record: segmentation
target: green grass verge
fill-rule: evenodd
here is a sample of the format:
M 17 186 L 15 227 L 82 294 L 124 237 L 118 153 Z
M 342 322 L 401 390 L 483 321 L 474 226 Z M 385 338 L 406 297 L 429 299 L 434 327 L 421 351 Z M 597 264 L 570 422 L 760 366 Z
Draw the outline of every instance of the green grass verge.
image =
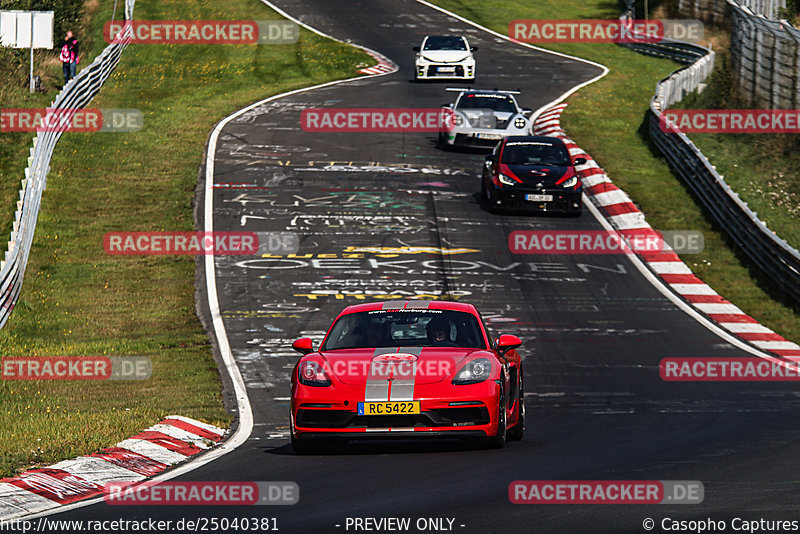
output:
M 770 134 L 690 133 L 690 138 L 715 166 L 730 186 L 769 227 L 774 232 L 796 249 L 800 249 L 800 174 L 796 171 L 800 166 L 800 141 L 796 134 Z M 689 109 L 745 109 L 750 107 L 740 101 L 732 91 L 734 80 L 730 70 L 728 54 L 723 50 L 718 50 L 715 70 L 706 90 L 700 94 L 694 93 L 674 107 Z
M 139 108 L 145 116 L 142 132 L 111 134 L 66 133 L 58 144 L 48 180 L 21 299 L 7 325 L 0 332 L 0 353 L 4 356 L 57 356 L 140 355 L 152 357 L 153 377 L 145 382 L 0 381 L 0 476 L 6 476 L 35 465 L 44 465 L 112 445 L 174 412 L 224 426 L 231 420 L 222 407 L 219 376 L 207 338 L 194 314 L 194 257 L 107 256 L 103 250 L 103 235 L 110 231 L 192 231 L 192 199 L 207 137 L 217 120 L 250 103 L 287 90 L 357 75 L 358 68 L 375 62 L 361 51 L 302 30 L 298 44 L 275 46 L 235 45 L 132 45 L 125 51 L 122 62 L 91 106 L 99 108 Z M 165 19 L 256 20 L 276 19 L 277 15 L 256 0 L 229 0 L 223 3 L 200 0 L 161 0 L 136 3 L 135 18 L 141 20 Z M 95 56 L 105 45 L 101 35 L 103 22 L 110 19 L 113 1 L 103 0 L 90 23 Z M 3 169 L 27 154 L 28 141 L 22 136 L 0 155 Z M 19 172 L 10 170 L 11 180 L 18 184 Z
M 34 51 L 34 74 L 40 75 L 46 92 L 29 93 L 27 82 L 30 66 L 29 50 L 0 47 L 0 101 L 2 109 L 41 109 L 50 105 L 63 84 L 63 75 L 56 51 L 38 49 Z M 0 241 L 4 246 L 12 227 L 18 194 L 34 133 L 1 131 L 0 136 Z M 97 6 L 97 1 L 83 3 L 79 0 L 37 2 L 36 6 L 25 0 L 11 0 L 0 3 L 0 9 L 22 10 L 33 9 L 55 11 L 54 42 L 60 40 L 65 32 L 64 28 L 69 28 L 81 39 L 81 64 L 85 65 L 91 62 L 90 55 L 94 48 L 100 51 L 101 47 L 93 47 L 92 37 L 87 34 L 92 16 Z M 83 13 L 83 23 L 75 22 L 80 20 L 79 11 Z
M 12 227 L 18 194 L 29 154 L 29 149 L 32 145 L 33 133 L 0 131 L 0 242 L 5 246 Z M 25 86 L 28 67 L 20 62 L 18 51 L 0 47 L 0 76 L 4 81 L 0 86 L 0 107 L 7 109 L 45 108 L 51 103 L 57 92 L 53 90 L 46 92 L 30 93 Z
M 672 174 L 665 160 L 650 148 L 645 114 L 657 82 L 679 66 L 675 63 L 639 54 L 619 46 L 608 44 L 559 44 L 542 47 L 602 63 L 611 70 L 606 77 L 582 89 L 568 99 L 569 106 L 562 117 L 562 125 L 570 137 L 595 158 L 616 184 L 627 192 L 646 215 L 650 224 L 657 230 L 696 230 L 704 233 L 705 249 L 702 254 L 684 255 L 683 259 L 701 279 L 753 317 L 790 340 L 800 341 L 800 308 L 782 298 L 781 293 L 753 266 L 748 263 L 742 253 L 735 250 L 726 236 L 706 215 L 680 180 Z M 466 0 L 434 0 L 435 4 L 457 13 L 500 33 L 507 34 L 509 21 L 516 19 L 540 19 L 617 18 L 620 12 L 619 3 L 602 0 L 542 0 L 535 2 L 524 0 L 487 0 L 479 3 Z

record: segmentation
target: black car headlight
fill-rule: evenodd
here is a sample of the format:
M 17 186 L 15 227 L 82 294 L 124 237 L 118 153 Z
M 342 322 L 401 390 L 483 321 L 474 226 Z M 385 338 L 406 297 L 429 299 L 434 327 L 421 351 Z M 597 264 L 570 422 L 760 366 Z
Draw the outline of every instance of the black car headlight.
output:
M 512 186 L 516 184 L 517 182 L 511 178 L 501 173 L 498 174 L 498 179 L 502 184 Z
M 488 379 L 491 374 L 491 361 L 487 358 L 478 358 L 467 363 L 456 375 L 452 382 L 455 385 L 462 385 L 479 383 Z
M 326 387 L 331 385 L 331 381 L 330 379 L 321 365 L 314 361 L 304 361 L 300 363 L 298 370 L 298 379 L 300 383 L 307 386 L 322 387 Z
M 514 125 L 516 129 L 521 129 L 526 127 L 527 123 L 526 119 L 525 119 L 521 117 L 517 117 L 514 121 Z
M 561 184 L 564 188 L 569 188 L 573 187 L 577 184 L 577 180 L 578 180 L 577 176 L 572 176 L 574 177 L 570 178 L 566 181 Z

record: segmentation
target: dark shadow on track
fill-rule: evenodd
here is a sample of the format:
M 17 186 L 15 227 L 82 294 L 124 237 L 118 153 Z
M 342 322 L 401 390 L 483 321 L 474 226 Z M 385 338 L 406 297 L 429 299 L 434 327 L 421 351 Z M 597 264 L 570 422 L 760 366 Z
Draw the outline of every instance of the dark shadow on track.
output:
M 413 454 L 446 453 L 466 451 L 480 451 L 488 448 L 486 443 L 479 439 L 453 439 L 395 440 L 390 441 L 376 439 L 372 440 L 352 440 L 346 443 L 334 444 L 321 448 L 318 453 L 300 455 L 293 452 L 291 445 L 287 444 L 273 448 L 263 450 L 267 454 L 285 456 L 339 456 L 356 455 L 360 456 L 392 454 Z M 513 448 L 514 444 L 506 444 L 506 447 Z

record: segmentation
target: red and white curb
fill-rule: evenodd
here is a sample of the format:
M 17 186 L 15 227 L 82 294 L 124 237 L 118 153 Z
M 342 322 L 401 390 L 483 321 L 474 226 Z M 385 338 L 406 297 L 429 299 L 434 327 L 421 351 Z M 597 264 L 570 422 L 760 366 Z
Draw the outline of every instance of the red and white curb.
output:
M 669 248 L 659 253 L 639 255 L 646 265 L 670 288 L 692 307 L 703 314 L 732 335 L 764 351 L 792 360 L 800 360 L 800 346 L 784 338 L 758 322 L 719 294 L 692 273 L 691 269 Z M 654 236 L 658 235 L 646 221 L 644 215 L 623 190 L 614 185 L 606 174 L 591 157 L 568 137 L 560 126 L 560 115 L 568 105 L 564 103 L 547 109 L 537 117 L 533 127 L 534 134 L 558 137 L 564 140 L 572 158 L 583 157 L 588 163 L 576 167 L 584 188 L 584 192 L 599 209 L 612 226 L 623 235 L 627 232 L 646 235 L 651 231 Z
M 44 468 L 32 469 L 10 478 L 0 479 L 0 521 L 40 512 L 85 499 L 101 495 L 105 484 L 116 482 L 137 482 L 156 475 L 168 468 L 218 444 L 226 433 L 224 429 L 181 416 L 168 416 L 164 420 L 140 433 L 111 447 L 90 455 L 60 462 Z
M 380 74 L 388 74 L 397 71 L 399 68 L 394 62 L 377 52 L 365 48 L 364 50 L 371 56 L 378 61 L 378 65 L 358 70 L 361 73 L 373 75 Z

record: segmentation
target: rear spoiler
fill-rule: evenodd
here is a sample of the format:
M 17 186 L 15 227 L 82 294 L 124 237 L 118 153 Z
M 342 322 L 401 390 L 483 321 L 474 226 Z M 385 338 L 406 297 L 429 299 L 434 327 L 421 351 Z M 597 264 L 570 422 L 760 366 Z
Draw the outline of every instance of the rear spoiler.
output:
M 521 90 L 510 90 L 488 89 L 462 88 L 449 87 L 444 90 L 451 92 L 485 92 L 489 91 L 501 93 L 512 94 L 521 94 Z

